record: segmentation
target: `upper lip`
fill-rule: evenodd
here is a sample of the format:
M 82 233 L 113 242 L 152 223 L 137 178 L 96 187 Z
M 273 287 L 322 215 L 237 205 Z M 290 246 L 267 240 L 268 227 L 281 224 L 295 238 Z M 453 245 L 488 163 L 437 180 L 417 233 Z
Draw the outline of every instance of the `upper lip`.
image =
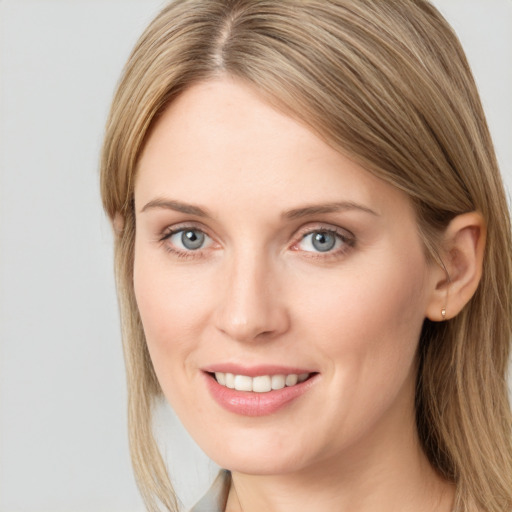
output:
M 263 364 L 259 365 L 247 366 L 235 363 L 219 363 L 206 366 L 201 369 L 205 372 L 212 373 L 218 372 L 225 373 L 231 373 L 237 375 L 242 375 L 252 377 L 266 375 L 285 375 L 296 374 L 315 373 L 313 370 L 302 367 L 297 367 L 278 365 Z

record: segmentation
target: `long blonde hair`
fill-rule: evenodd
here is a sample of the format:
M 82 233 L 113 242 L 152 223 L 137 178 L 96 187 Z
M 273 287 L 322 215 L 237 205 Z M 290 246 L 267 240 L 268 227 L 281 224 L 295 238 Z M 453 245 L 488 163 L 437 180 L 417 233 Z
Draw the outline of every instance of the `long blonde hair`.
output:
M 177 510 L 177 503 L 152 432 L 151 416 L 154 399 L 162 394 L 149 357 L 134 296 L 132 276 L 135 232 L 133 190 L 138 160 L 153 123 L 166 106 L 190 85 L 225 73 L 251 84 L 291 115 L 303 121 L 328 142 L 378 176 L 407 193 L 415 208 L 419 229 L 428 256 L 442 265 L 436 250 L 441 232 L 455 215 L 478 209 L 488 225 L 483 277 L 475 295 L 458 316 L 444 323 L 425 322 L 419 345 L 419 368 L 416 397 L 417 425 L 425 453 L 436 471 L 457 485 L 456 510 L 512 511 L 512 464 L 511 415 L 506 383 L 511 336 L 512 248 L 508 208 L 489 132 L 474 81 L 458 38 L 437 10 L 426 0 L 177 0 L 164 9 L 143 34 L 129 59 L 111 107 L 101 161 L 101 186 L 104 208 L 112 220 L 120 216 L 125 220 L 115 239 L 115 262 L 129 393 L 129 427 L 132 458 L 138 484 L 149 510 Z

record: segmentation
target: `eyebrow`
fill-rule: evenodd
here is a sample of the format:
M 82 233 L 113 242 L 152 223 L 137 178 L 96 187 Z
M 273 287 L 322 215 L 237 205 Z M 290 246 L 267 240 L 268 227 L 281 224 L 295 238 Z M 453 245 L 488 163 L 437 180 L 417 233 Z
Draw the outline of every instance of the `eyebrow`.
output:
M 189 214 L 201 217 L 208 217 L 209 215 L 205 209 L 190 204 L 184 203 L 174 200 L 165 199 L 157 198 L 147 203 L 140 211 L 140 213 L 153 209 L 168 209 L 187 214 Z
M 281 216 L 286 219 L 290 220 L 294 220 L 305 217 L 314 215 L 354 210 L 360 211 L 375 216 L 379 216 L 376 212 L 365 206 L 349 201 L 344 201 L 340 202 L 311 205 L 286 211 Z M 153 209 L 167 209 L 200 217 L 210 217 L 209 213 L 201 207 L 178 201 L 169 199 L 156 198 L 147 203 L 140 211 L 141 213 Z
M 344 201 L 340 202 L 312 205 L 290 210 L 282 214 L 285 219 L 293 220 L 313 215 L 341 212 L 342 211 L 346 211 L 355 210 L 370 214 L 374 216 L 379 216 L 379 214 L 367 207 L 350 201 Z

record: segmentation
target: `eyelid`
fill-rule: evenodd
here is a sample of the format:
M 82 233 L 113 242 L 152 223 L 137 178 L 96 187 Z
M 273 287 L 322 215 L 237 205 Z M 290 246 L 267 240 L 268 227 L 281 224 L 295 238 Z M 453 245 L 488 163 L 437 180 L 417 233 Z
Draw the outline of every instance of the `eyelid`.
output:
M 295 233 L 294 238 L 298 240 L 311 233 L 324 231 L 333 233 L 337 234 L 343 238 L 347 239 L 351 239 L 355 241 L 355 236 L 352 232 L 345 228 L 331 224 L 325 223 L 308 223 L 308 224 L 299 228 Z
M 168 225 L 160 232 L 158 237 L 160 241 L 164 240 L 168 238 L 174 234 L 181 231 L 192 230 L 200 231 L 210 238 L 214 239 L 214 237 L 210 234 L 208 229 L 200 223 L 193 221 L 185 222 L 187 221 L 174 224 Z
M 324 232 L 331 233 L 339 238 L 344 242 L 343 247 L 330 251 L 323 252 L 303 251 L 302 252 L 308 253 L 308 257 L 320 257 L 325 258 L 331 256 L 335 256 L 340 253 L 344 253 L 355 245 L 356 241 L 355 235 L 347 229 L 335 225 L 324 223 L 310 223 L 305 226 L 303 226 L 297 230 L 294 236 L 294 240 L 290 246 L 290 249 L 296 251 L 302 251 L 298 246 L 306 236 L 319 232 Z
M 160 233 L 157 240 L 164 248 L 167 251 L 173 255 L 183 259 L 192 258 L 201 258 L 206 256 L 207 251 L 214 249 L 219 245 L 214 236 L 210 234 L 208 229 L 201 224 L 193 221 L 183 222 L 167 226 Z M 178 247 L 170 242 L 170 239 L 177 234 L 181 232 L 186 232 L 187 230 L 200 232 L 206 236 L 209 240 L 208 245 L 195 250 Z
M 327 223 L 309 223 L 296 230 L 293 236 L 293 241 L 287 246 L 290 250 L 299 252 L 307 253 L 307 256 L 313 258 L 317 257 L 324 258 L 334 257 L 342 255 L 354 246 L 356 242 L 356 237 L 352 232 L 345 228 Z M 215 236 L 211 234 L 209 229 L 199 222 L 193 221 L 186 221 L 175 224 L 166 226 L 159 234 L 157 241 L 165 246 L 166 250 L 178 256 L 187 257 L 200 257 L 205 256 L 206 251 L 220 247 L 220 245 Z M 308 251 L 303 250 L 298 247 L 305 237 L 317 232 L 324 232 L 331 233 L 336 236 L 343 242 L 342 247 L 324 252 Z M 165 242 L 175 234 L 187 230 L 199 231 L 211 240 L 207 247 L 191 250 L 181 249 Z

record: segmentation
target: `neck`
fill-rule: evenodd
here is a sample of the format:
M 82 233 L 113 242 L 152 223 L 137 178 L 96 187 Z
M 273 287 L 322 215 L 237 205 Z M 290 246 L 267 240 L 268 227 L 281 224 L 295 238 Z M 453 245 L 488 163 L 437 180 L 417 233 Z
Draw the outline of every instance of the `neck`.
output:
M 233 482 L 227 504 L 226 512 L 254 512 L 264 510 L 271 512 L 295 512 L 299 510 L 321 510 L 325 512 L 403 512 L 413 510 L 417 512 L 451 512 L 454 496 L 453 485 L 443 480 L 432 468 L 419 445 L 414 419 L 412 417 L 407 429 L 393 432 L 385 429 L 376 433 L 370 441 L 368 437 L 339 456 L 319 461 L 305 469 L 282 475 L 251 475 L 232 472 Z

